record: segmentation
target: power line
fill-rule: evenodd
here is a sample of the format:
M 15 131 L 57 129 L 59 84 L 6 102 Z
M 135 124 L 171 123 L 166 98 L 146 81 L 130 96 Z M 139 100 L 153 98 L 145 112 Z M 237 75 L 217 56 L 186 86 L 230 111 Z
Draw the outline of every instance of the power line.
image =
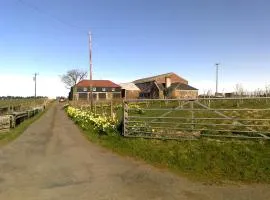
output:
M 16 0 L 16 1 L 24 6 L 25 6 L 39 13 L 40 14 L 41 14 L 45 15 L 53 20 L 57 21 L 57 22 L 62 24 L 68 27 L 73 29 L 78 32 L 81 33 L 87 34 L 87 31 L 82 29 L 82 28 L 75 25 L 67 22 L 53 15 L 45 10 L 40 8 L 33 4 L 27 2 L 23 0 Z

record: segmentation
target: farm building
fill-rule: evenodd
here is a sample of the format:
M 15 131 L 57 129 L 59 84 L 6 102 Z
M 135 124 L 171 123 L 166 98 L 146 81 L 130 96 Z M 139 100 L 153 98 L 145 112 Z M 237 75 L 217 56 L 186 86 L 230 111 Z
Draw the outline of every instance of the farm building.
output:
M 198 94 L 198 89 L 195 88 L 189 85 L 188 86 L 188 81 L 174 73 L 165 73 L 167 74 L 163 74 L 151 77 L 140 79 L 133 81 L 134 84 L 141 90 L 140 95 L 139 93 L 140 98 L 148 98 L 152 99 L 165 98 L 197 98 Z
M 117 99 L 121 98 L 121 87 L 118 85 L 109 80 L 82 80 L 73 87 L 72 91 L 74 100 L 89 100 L 91 96 L 91 92 L 90 88 L 92 87 L 92 92 L 94 101 L 95 100 L 104 100 Z
M 122 90 L 122 98 L 125 99 L 135 99 L 139 98 L 140 90 L 135 84 L 131 82 L 132 83 L 124 83 L 118 84 L 121 86 Z

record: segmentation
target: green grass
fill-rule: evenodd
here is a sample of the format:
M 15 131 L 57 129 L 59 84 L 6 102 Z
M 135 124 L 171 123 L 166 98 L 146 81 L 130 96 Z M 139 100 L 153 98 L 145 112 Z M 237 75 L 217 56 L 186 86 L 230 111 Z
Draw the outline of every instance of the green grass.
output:
M 33 117 L 24 121 L 14 128 L 9 130 L 10 131 L 4 132 L 0 132 L 0 145 L 4 145 L 11 141 L 12 141 L 21 135 L 29 126 L 30 125 L 37 120 L 49 109 L 50 105 L 45 109 L 45 111 L 39 113 Z
M 125 138 L 121 136 L 103 135 L 101 136 L 92 129 L 83 130 L 83 131 L 87 138 L 91 141 L 114 151 L 122 155 L 131 156 L 139 159 L 156 166 L 167 168 L 176 173 L 187 176 L 193 179 L 211 183 L 222 183 L 230 181 L 255 183 L 270 183 L 270 141 L 225 140 L 202 139 L 193 141 L 185 140 L 180 141 L 172 140 L 161 140 L 137 138 Z

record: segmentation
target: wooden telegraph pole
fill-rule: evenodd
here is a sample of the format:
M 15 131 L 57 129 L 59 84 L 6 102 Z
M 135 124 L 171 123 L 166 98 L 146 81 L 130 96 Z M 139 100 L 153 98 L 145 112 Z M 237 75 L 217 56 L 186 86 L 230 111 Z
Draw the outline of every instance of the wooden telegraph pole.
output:
M 34 85 L 34 91 L 35 89 L 34 94 L 34 101 L 36 107 L 36 98 L 37 94 L 36 96 L 37 83 L 36 85 L 37 81 L 37 77 L 38 73 L 34 73 L 34 78 L 33 76 L 34 83 L 35 87 Z
M 216 64 L 216 91 L 215 96 L 219 95 L 218 94 L 218 77 L 219 65 L 221 64 L 217 63 Z
M 93 108 L 93 100 L 92 85 L 92 34 L 90 30 L 88 35 L 89 37 L 89 54 L 90 70 L 90 102 L 91 112 Z
M 33 78 L 35 85 L 35 87 L 34 96 L 36 100 L 36 87 L 37 77 L 38 73 L 35 73 Z

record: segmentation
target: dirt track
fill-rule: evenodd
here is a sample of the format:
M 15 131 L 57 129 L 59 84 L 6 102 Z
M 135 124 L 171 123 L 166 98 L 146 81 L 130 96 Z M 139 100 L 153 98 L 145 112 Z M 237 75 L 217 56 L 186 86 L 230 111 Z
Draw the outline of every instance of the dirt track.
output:
M 83 137 L 77 127 L 67 117 L 59 105 L 54 105 L 49 111 L 27 129 L 23 135 L 13 142 L 5 146 L 0 148 L 0 200 L 90 200 L 107 199 L 114 200 L 118 199 L 125 200 L 130 200 L 137 199 L 142 200 L 152 199 L 159 200 L 164 199 L 168 200 L 172 199 L 183 200 L 187 199 L 198 200 L 212 200 L 225 199 L 232 200 L 261 199 L 270 200 L 270 185 L 228 186 L 212 186 L 194 182 L 160 170 L 140 162 L 135 161 L 113 154 L 107 150 L 90 143 Z

